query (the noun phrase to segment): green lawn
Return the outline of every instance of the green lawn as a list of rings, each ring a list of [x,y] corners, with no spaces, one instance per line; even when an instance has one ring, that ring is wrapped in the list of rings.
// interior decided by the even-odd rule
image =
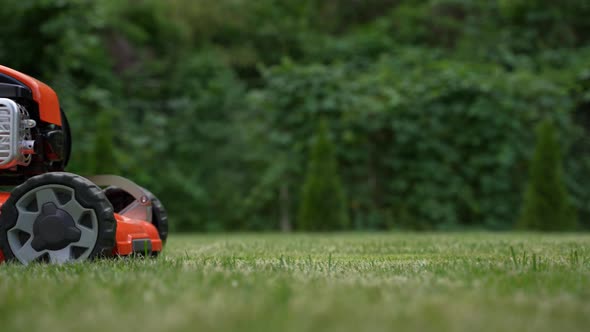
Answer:
[[[496,234],[492,233],[416,234],[392,234],[278,235],[272,234],[172,236],[164,256],[156,260],[116,260],[61,266],[38,265],[29,267],[14,265],[0,265],[0,331],[159,331],[505,331],[588,331],[590,327],[590,235]]]

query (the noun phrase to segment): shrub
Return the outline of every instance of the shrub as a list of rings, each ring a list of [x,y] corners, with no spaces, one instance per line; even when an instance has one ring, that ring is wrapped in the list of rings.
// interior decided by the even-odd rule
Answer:
[[[338,173],[338,169],[334,146],[328,136],[328,129],[325,121],[321,121],[318,127],[314,143],[311,150],[309,163],[305,181],[303,188],[297,225],[299,230],[313,231],[322,230],[335,230],[344,229],[349,225],[349,220],[347,212],[346,201],[342,184]]]
[[[554,128],[550,121],[544,121],[537,129],[537,141],[529,172],[529,181],[524,196],[524,203],[521,217],[518,224],[519,228],[546,231],[562,231],[575,229],[577,223],[573,208],[570,204],[570,199],[564,183],[561,152]]]

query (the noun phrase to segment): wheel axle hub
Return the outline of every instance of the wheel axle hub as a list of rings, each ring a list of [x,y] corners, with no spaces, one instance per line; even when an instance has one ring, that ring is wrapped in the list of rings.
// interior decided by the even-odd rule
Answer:
[[[33,226],[33,238],[31,245],[36,251],[49,250],[59,250],[64,248],[70,244],[79,241],[81,236],[81,231],[77,227],[72,217],[64,210],[59,208],[52,202],[48,202],[42,206],[42,211],[36,219]]]

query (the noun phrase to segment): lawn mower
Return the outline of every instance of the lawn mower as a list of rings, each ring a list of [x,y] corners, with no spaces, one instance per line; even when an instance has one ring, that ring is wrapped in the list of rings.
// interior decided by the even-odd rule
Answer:
[[[71,152],[71,134],[67,119],[56,94],[49,86],[29,76],[4,66],[0,66],[0,184],[4,189],[0,193],[0,263],[4,261],[26,264],[37,262],[61,263],[90,260],[102,257],[141,255],[157,256],[161,251],[166,240],[168,229],[167,215],[162,203],[150,192],[129,180],[115,175],[103,175],[87,177],[65,172]]]

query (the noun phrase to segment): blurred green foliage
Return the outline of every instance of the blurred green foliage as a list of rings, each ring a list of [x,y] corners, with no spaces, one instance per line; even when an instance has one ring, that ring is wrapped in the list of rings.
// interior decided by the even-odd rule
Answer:
[[[537,127],[537,136],[534,156],[531,162],[529,180],[525,192],[522,213],[518,225],[522,229],[549,231],[570,231],[576,229],[577,221],[572,209],[568,193],[563,179],[562,158],[559,142],[556,136],[554,127],[550,121],[544,121]]]
[[[590,227],[590,139],[590,2],[581,0],[549,1],[389,0],[172,0],[168,1],[8,0],[0,7],[0,62],[45,81],[56,90],[71,123],[74,141],[70,171],[86,174],[107,170],[127,176],[156,193],[169,209],[174,230],[278,230],[280,222],[292,223],[299,207],[311,140],[319,117],[328,123],[346,195],[351,224],[354,229],[444,229],[467,228],[510,229],[517,220],[535,139],[533,127],[547,118],[555,124],[563,150],[565,182],[583,226]]]
[[[310,150],[309,163],[302,191],[297,221],[297,229],[307,231],[330,230],[343,230],[348,229],[349,223],[347,204],[340,177],[334,147],[329,136],[329,129],[325,121],[320,120],[315,136],[315,140]]]

